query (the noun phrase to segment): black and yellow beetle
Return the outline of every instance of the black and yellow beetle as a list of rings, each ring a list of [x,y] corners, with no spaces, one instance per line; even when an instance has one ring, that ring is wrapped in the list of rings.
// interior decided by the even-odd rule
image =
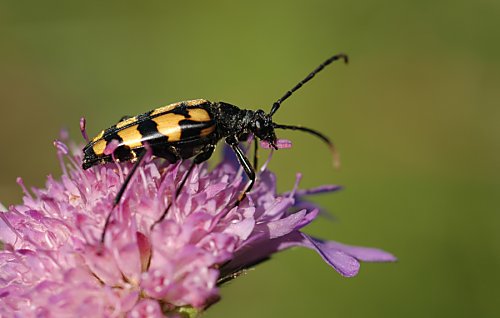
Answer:
[[[314,135],[326,142],[333,151],[333,143],[324,135],[315,130],[299,126],[277,124],[271,119],[282,103],[304,84],[310,80],[326,66],[338,59],[342,59],[347,63],[348,59],[345,54],[337,54],[326,60],[272,105],[271,111],[267,114],[261,109],[255,111],[243,109],[224,102],[212,102],[202,99],[179,102],[158,108],[138,116],[124,118],[115,125],[102,131],[83,148],[84,156],[82,166],[85,170],[95,165],[113,161],[136,161],[115,199],[113,208],[118,204],[132,176],[144,157],[146,146],[150,148],[154,156],[163,158],[172,163],[194,157],[191,166],[176,191],[178,195],[194,166],[210,158],[218,142],[223,138],[235,153],[250,181],[236,204],[244,197],[244,193],[249,192],[255,181],[255,169],[257,165],[255,153],[253,167],[238,145],[240,141],[245,141],[250,134],[254,134],[255,148],[257,152],[257,138],[267,142],[277,150],[275,129],[287,129],[303,131]],[[103,241],[111,213],[107,217],[102,237]],[[155,224],[166,217],[170,204],[165,210],[162,216]],[[111,155],[106,151],[113,141],[114,145]]]

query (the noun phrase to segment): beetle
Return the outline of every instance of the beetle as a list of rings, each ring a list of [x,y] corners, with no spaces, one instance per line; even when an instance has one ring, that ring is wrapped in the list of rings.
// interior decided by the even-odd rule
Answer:
[[[273,149],[278,149],[275,129],[286,129],[302,131],[314,135],[324,141],[334,154],[334,146],[330,139],[314,129],[300,126],[279,124],[274,122],[272,118],[283,102],[329,64],[340,59],[347,63],[349,58],[344,54],[336,54],[322,63],[273,104],[269,113],[261,109],[255,110],[246,110],[225,102],[212,102],[202,99],[179,102],[158,108],[134,117],[125,117],[116,124],[102,131],[83,148],[83,155],[82,169],[88,169],[96,165],[114,161],[136,161],[117,194],[111,211],[107,216],[101,239],[103,242],[113,209],[119,202],[131,178],[145,156],[147,147],[151,150],[153,156],[163,158],[172,163],[185,159],[193,158],[192,163],[176,191],[176,196],[178,196],[194,166],[209,159],[213,153],[218,142],[223,139],[234,152],[249,179],[248,183],[236,203],[236,206],[252,188],[256,178],[255,171],[257,164],[257,139],[267,142]],[[252,165],[239,146],[239,141],[245,141],[251,133],[254,137],[254,161]],[[165,218],[172,203],[170,203],[153,226]]]

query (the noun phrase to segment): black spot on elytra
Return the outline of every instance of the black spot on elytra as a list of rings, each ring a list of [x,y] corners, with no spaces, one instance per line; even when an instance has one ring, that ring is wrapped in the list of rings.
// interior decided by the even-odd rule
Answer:
[[[214,125],[214,121],[210,121],[200,122],[187,119],[185,119],[178,122],[181,128],[181,140],[193,139],[199,137],[201,133],[202,130],[210,127]]]
[[[103,138],[106,142],[106,144],[109,144],[112,140],[116,140],[121,143],[123,141],[121,137],[117,134],[117,131],[116,126],[114,126],[112,127],[107,129],[104,134]]]
[[[141,134],[143,139],[149,139],[153,138],[157,135],[159,134],[157,127],[157,123],[150,119],[147,119],[139,123],[137,128],[140,133]]]
[[[167,159],[171,162],[175,162],[176,158],[166,151],[166,147],[165,147],[168,143],[168,137],[163,135],[158,131],[157,127],[157,123],[153,121],[148,118],[138,124],[138,129],[144,140],[148,140],[148,143],[152,150],[153,155]]]
[[[121,145],[114,150],[113,157],[121,161],[125,161],[129,160],[133,158],[133,155],[129,146],[123,145]]]
[[[187,106],[184,104],[182,104],[177,107],[169,111],[168,113],[171,113],[184,116],[185,118],[189,118],[191,117],[189,114]]]

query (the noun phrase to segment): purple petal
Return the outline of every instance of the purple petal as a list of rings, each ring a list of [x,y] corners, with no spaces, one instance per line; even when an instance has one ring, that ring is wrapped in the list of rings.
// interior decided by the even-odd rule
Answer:
[[[287,249],[291,247],[300,246],[314,250],[322,257],[324,261],[342,275],[346,277],[353,277],[358,273],[360,265],[358,261],[379,262],[394,261],[395,257],[388,253],[377,249],[350,246],[331,241],[324,241],[319,239],[313,238],[306,234],[296,231],[294,231],[286,235],[269,241],[254,243],[237,252],[232,260],[221,268],[222,276],[227,273],[236,272],[242,269],[250,267],[268,258],[273,254],[279,251]]]
[[[306,215],[306,210],[303,210],[292,214],[285,218],[270,222],[264,225],[267,230],[269,234],[268,238],[271,239],[277,238],[286,235],[292,231],[301,224],[303,223],[303,220]]]
[[[110,155],[114,153],[114,151],[118,148],[119,144],[119,141],[117,139],[113,139],[110,143],[107,144],[105,148],[103,153],[106,155]]]
[[[86,119],[83,117],[81,117],[80,122],[80,130],[83,137],[86,142],[89,142],[90,140],[87,134],[86,129]]]
[[[154,318],[159,318],[166,317],[162,313],[161,307],[158,302],[150,299],[143,299],[137,303],[132,310],[128,313],[127,318],[147,318],[145,317]]]
[[[358,261],[353,257],[345,253],[334,248],[330,247],[322,241],[313,238],[303,233],[301,233],[303,237],[307,240],[304,246],[312,249],[316,251],[323,259],[326,262],[342,275],[346,277],[352,277],[358,274],[360,265]],[[308,240],[311,244],[306,244]]]
[[[319,213],[319,209],[310,209],[309,211],[301,221],[301,222],[296,225],[295,230],[298,230],[304,227],[309,224],[317,217]]]
[[[5,244],[7,244],[14,245],[16,238],[20,238],[20,234],[19,234],[11,223],[10,223],[8,218],[13,215],[4,212],[0,212],[0,240]]]
[[[111,286],[120,284],[122,280],[122,275],[117,265],[114,261],[113,256],[108,250],[99,250],[99,247],[89,246],[82,254],[86,264],[95,275],[102,281],[106,284]]]
[[[119,227],[114,228],[111,232],[113,243],[110,247],[110,249],[115,259],[117,266],[129,282],[136,283],[138,282],[141,271],[141,260],[139,246],[136,240],[137,236],[134,227],[123,224]]]
[[[340,243],[332,241],[327,241],[325,242],[321,241],[323,246],[329,249],[336,249],[352,256],[361,261],[368,262],[392,262],[397,261],[397,258],[393,255],[380,249],[374,248],[354,246],[347,245]],[[319,239],[315,241],[320,241]]]
[[[238,236],[240,240],[246,240],[250,235],[254,229],[255,225],[255,220],[251,218],[246,218],[241,221],[237,222],[233,222],[228,226],[227,227],[225,231],[226,233],[231,234]]]
[[[331,185],[324,185],[308,189],[304,189],[298,190],[294,194],[298,197],[309,195],[319,194],[337,191],[342,189],[343,187],[342,186],[330,184]]]
[[[337,220],[337,218],[328,211],[327,210],[322,208],[316,204],[311,202],[305,201],[297,200],[293,207],[298,210],[305,209],[309,211],[318,210],[318,215],[332,222]]]
[[[62,142],[55,140],[53,143],[59,153],[66,155],[69,153],[68,147]]]

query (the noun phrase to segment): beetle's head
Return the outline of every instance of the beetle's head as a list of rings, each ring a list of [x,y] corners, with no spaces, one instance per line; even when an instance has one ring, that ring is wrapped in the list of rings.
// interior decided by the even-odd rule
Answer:
[[[253,118],[250,122],[250,126],[249,128],[252,133],[260,139],[268,142],[273,148],[277,149],[276,142],[277,138],[275,133],[273,121],[271,115],[267,114],[262,110],[257,110],[254,114]]]

